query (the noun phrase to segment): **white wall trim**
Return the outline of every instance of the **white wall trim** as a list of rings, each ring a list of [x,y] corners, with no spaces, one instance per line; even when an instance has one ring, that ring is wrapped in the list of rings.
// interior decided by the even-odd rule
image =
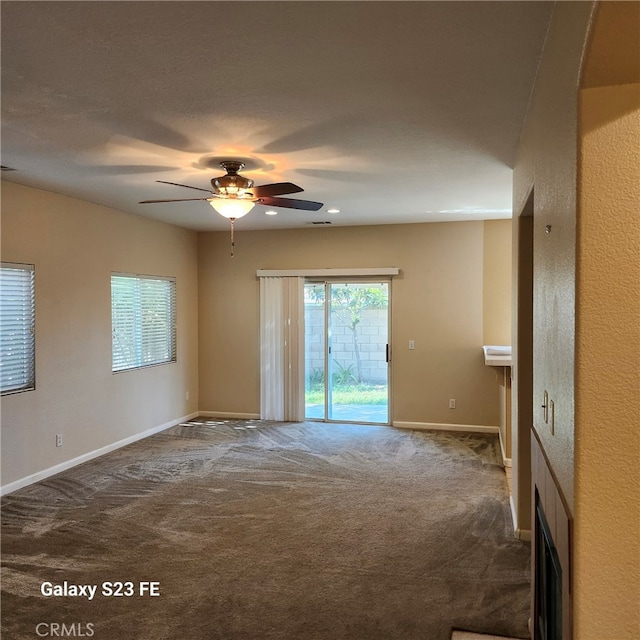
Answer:
[[[260,419],[260,413],[247,413],[233,412],[211,411],[199,411],[197,415],[204,417],[213,417],[227,419]]]
[[[509,494],[509,500],[510,508],[512,519],[512,523],[514,531],[515,537],[518,538],[518,530],[517,515],[514,502],[513,495]]]
[[[458,432],[491,433],[499,433],[499,427],[495,426],[471,425],[466,425],[443,423],[402,422],[400,421],[393,421],[392,426],[405,429],[426,430],[451,431]]]
[[[506,457],[505,450],[505,445],[503,440],[502,431],[503,430],[499,429],[499,440],[500,446],[503,465],[506,468],[512,468],[512,459]]]
[[[378,268],[337,268],[315,269],[287,269],[283,270],[257,269],[257,275],[259,277],[345,277],[368,276],[391,276],[399,274],[400,269],[395,267],[382,267]]]
[[[529,542],[531,541],[531,530],[523,529],[519,529],[518,526],[517,517],[513,495],[510,495],[510,500],[509,498],[513,526],[514,530],[514,534],[516,538],[522,541]]]
[[[200,413],[196,412],[168,422],[133,435],[100,448],[89,452],[12,482],[0,487],[0,495],[5,495],[74,467],[78,465],[145,438],[167,429],[180,423],[197,417]]]

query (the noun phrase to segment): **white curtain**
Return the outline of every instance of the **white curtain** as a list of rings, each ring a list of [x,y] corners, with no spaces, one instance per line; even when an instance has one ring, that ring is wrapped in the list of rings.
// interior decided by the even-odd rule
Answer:
[[[304,420],[304,277],[260,277],[260,326],[261,384],[261,418],[266,420],[299,421]]]

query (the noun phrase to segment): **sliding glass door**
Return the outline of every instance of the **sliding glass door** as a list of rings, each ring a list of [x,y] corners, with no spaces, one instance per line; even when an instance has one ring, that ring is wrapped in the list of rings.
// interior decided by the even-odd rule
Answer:
[[[305,287],[305,418],[339,422],[389,423],[389,282],[370,282],[344,281],[340,282],[306,282]]]

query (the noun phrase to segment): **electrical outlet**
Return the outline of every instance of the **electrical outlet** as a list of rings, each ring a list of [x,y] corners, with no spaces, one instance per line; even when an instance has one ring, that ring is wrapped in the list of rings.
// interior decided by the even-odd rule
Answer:
[[[456,399],[450,399],[449,402],[449,408],[451,409],[455,409],[456,407]]]
[[[415,341],[413,340],[409,340],[408,345],[408,349],[410,350],[414,350],[415,348]]]
[[[190,398],[190,392],[188,391],[186,391],[185,397],[185,401],[186,400],[188,401]]]
[[[55,440],[56,446],[57,447],[61,447],[63,444],[63,438],[62,434],[56,434]]]

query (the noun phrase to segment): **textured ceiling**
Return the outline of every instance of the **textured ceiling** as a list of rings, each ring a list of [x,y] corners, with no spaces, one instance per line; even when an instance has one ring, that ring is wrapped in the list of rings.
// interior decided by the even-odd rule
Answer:
[[[260,205],[238,224],[247,229],[298,227],[320,220],[349,225],[502,218],[511,216],[511,173],[553,2],[98,2],[26,2],[2,1],[2,163],[16,170],[2,173],[5,179],[198,229],[226,229],[227,223],[204,202],[138,205],[144,199],[195,197],[198,192],[156,183],[158,179],[208,188],[210,179],[223,173],[217,163],[223,159],[242,159],[248,164],[244,173],[258,184],[290,180],[306,189],[299,197],[326,203],[317,213],[281,209],[278,216],[268,217]],[[341,210],[339,214],[326,213],[332,206]]]

